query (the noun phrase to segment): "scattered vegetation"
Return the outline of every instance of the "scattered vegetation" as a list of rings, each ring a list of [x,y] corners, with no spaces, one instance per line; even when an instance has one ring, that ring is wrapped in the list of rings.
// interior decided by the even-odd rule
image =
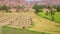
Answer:
[[[4,5],[5,6],[0,6],[0,11],[5,12],[9,12],[8,9],[9,11],[10,7],[8,7]]]
[[[55,15],[48,14],[46,17],[46,14],[44,12],[40,12],[39,14],[38,12],[38,15],[48,19],[52,20],[56,22],[60,23],[60,12],[56,12]],[[51,18],[51,16],[52,16],[52,17]],[[55,20],[53,20],[53,19],[54,19]]]
[[[60,20],[59,16],[60,18],[60,15],[58,15],[60,12],[59,13],[60,9],[60,6],[42,6],[36,5],[32,7],[36,10],[36,14],[49,19],[53,21],[59,22],[60,23],[60,21],[58,20]],[[42,11],[43,8],[45,8],[49,10],[50,11],[43,12],[45,11]],[[41,9],[41,12],[40,10]]]
[[[42,6],[36,5],[32,7],[34,8],[32,9],[35,9],[35,13],[38,15],[51,20],[54,21],[58,22],[59,24],[60,22],[60,11],[59,13],[60,9],[60,6],[55,6],[57,7],[53,6]],[[26,30],[24,26],[23,28],[23,29],[16,28],[18,29],[14,28],[8,27],[7,26],[3,26],[2,29],[2,34],[48,34],[46,33],[33,31],[27,30]],[[10,11],[9,11],[10,7],[4,6],[0,6],[0,11],[5,12],[12,12]],[[23,6],[19,6],[15,8],[17,9],[16,10],[18,13],[21,8],[22,10],[23,11],[25,7]],[[43,8],[46,8],[50,10],[50,13],[49,11],[43,12],[42,11]],[[52,10],[54,9],[57,9],[57,11]],[[33,25],[32,23],[31,25]]]

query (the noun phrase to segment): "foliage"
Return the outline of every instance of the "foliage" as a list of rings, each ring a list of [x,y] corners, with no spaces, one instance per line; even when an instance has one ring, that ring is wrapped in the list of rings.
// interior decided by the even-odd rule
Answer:
[[[10,8],[4,5],[5,6],[0,6],[0,10],[4,11],[4,9],[7,13]]]
[[[34,9],[37,11],[34,13],[41,12],[42,6],[36,5],[32,7],[34,8],[32,9]]]
[[[25,6],[17,6],[16,10],[18,13],[21,8],[23,12],[23,9],[24,11]]]
[[[57,6],[57,10],[59,13],[60,10],[60,6]]]
[[[17,6],[16,11],[19,12],[20,8],[21,10],[20,6]]]
[[[2,6],[0,6],[0,10],[2,10]]]
[[[60,12],[56,12],[55,15],[51,15],[50,13],[46,16],[44,12],[40,12],[39,14],[38,12],[38,15],[48,19],[51,20],[55,19],[54,20],[54,21],[60,23]]]

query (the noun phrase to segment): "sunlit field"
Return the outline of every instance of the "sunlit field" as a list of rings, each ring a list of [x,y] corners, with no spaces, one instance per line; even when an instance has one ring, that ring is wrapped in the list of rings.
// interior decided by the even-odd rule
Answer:
[[[33,7],[29,7],[21,6],[13,7],[13,8],[6,6],[0,6],[0,34],[60,34],[60,7],[59,9],[60,6],[46,6],[34,5]]]
[[[54,21],[58,23],[60,23],[60,12],[56,12],[54,16]],[[43,17],[51,20],[51,14],[46,15],[44,12],[40,12],[37,14]]]
[[[59,26],[59,23],[56,23],[56,22],[46,19],[40,16],[35,14],[35,13],[31,13],[31,12],[25,12],[25,13],[23,13],[21,12],[21,13],[0,13],[0,18],[1,20],[0,20],[0,28],[2,28],[2,29],[0,29],[1,31],[4,34],[6,33],[6,34],[17,34],[17,33],[19,34],[18,32],[21,32],[22,34],[26,33],[26,34],[33,33],[33,34],[60,34],[60,26]],[[19,26],[19,23],[18,23],[20,21],[16,22],[16,19],[20,19],[20,15],[28,15],[29,16],[32,17],[32,22],[33,23],[32,26],[29,26],[28,28],[26,28],[26,30],[23,27]],[[7,26],[7,27],[2,27],[2,26]],[[13,21],[12,24],[11,21]],[[17,28],[17,29],[14,29],[14,28]],[[3,19],[1,19],[2,17]],[[10,31],[12,29],[12,31]],[[21,31],[20,29],[22,29]],[[14,31],[13,33],[12,31]],[[23,31],[24,33],[22,33]],[[24,25],[22,24],[22,25]],[[31,30],[33,30],[31,31]],[[36,31],[34,32],[34,31]],[[3,15],[3,16],[2,15]],[[16,22],[16,23],[15,23]],[[20,28],[21,27],[21,28]],[[26,31],[27,30],[27,31]]]

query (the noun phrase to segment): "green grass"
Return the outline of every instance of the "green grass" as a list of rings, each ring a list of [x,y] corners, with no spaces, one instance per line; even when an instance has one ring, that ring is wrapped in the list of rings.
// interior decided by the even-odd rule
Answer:
[[[5,26],[3,26],[2,29],[2,34],[48,34],[46,33],[40,32],[28,30],[25,29],[13,28]]]
[[[60,12],[56,12],[54,16],[54,21],[60,23]],[[40,12],[39,14],[38,12],[38,15],[51,20],[51,15],[50,14],[46,15],[44,12]]]

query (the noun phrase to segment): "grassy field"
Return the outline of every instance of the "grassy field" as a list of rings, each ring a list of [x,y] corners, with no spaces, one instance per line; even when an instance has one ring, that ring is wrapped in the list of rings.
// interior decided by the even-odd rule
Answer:
[[[26,13],[8,13],[10,17],[11,16],[12,17],[7,19],[7,20],[1,21],[1,23],[0,23],[1,26],[1,23],[3,24],[3,26],[8,23],[11,24],[11,23],[9,23],[11,19],[14,21],[14,23],[16,22],[14,20],[16,19],[16,17],[19,17],[20,15],[23,14],[23,15],[28,15],[32,17],[32,20],[34,24],[31,28],[29,28],[27,30],[21,30],[21,29],[14,29],[20,26],[17,26],[15,27],[16,24],[14,24],[13,28],[12,28],[12,30],[11,29],[10,26],[9,27],[4,27],[2,28],[2,34],[4,34],[7,33],[8,34],[10,33],[10,34],[17,34],[17,32],[20,34],[23,32],[23,34],[27,33],[26,34],[43,34],[46,33],[47,34],[48,33],[48,34],[60,34],[60,26],[59,26],[59,23],[57,23],[52,21],[41,17],[42,17],[35,14],[35,13],[29,13],[29,12],[26,12]],[[7,14],[7,13],[4,13],[4,14]],[[44,32],[44,33],[41,33],[41,32]],[[57,27],[56,25],[58,25]],[[21,33],[18,32],[21,32]],[[18,19],[20,19],[18,18]],[[9,20],[7,21],[7,20]],[[5,22],[3,23],[3,22]],[[4,24],[4,23],[6,23]],[[8,17],[8,16],[7,16]],[[4,17],[3,17],[4,18]],[[5,17],[6,18],[6,17]]]
[[[23,29],[13,28],[5,26],[3,26],[2,29],[2,34],[48,34],[46,33],[40,32],[28,30]]]
[[[54,16],[54,21],[55,21],[59,23],[60,23],[60,12],[56,12]],[[41,12],[37,14],[43,17],[51,20],[51,15],[49,13],[47,16],[44,12]]]

